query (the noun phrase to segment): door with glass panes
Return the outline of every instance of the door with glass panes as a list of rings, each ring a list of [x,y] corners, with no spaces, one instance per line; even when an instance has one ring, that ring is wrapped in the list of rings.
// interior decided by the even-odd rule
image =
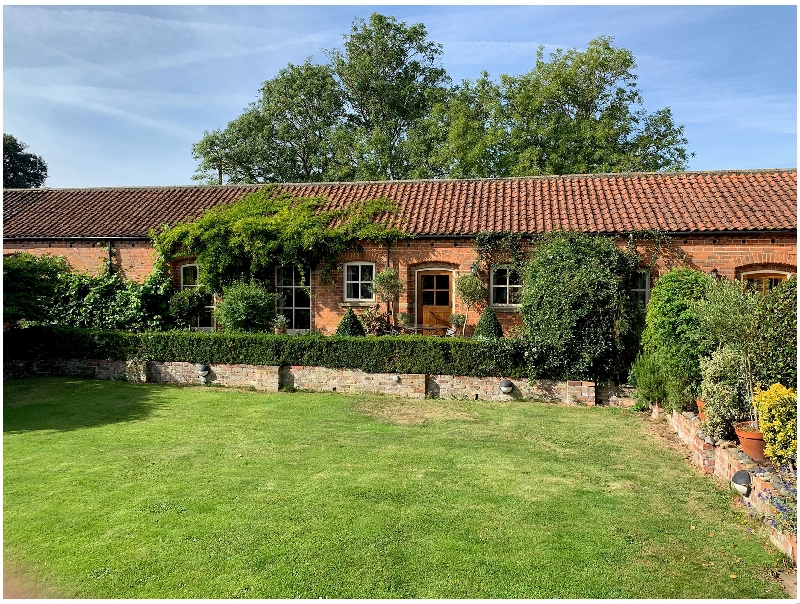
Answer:
[[[190,329],[202,331],[213,331],[216,327],[216,322],[213,315],[214,309],[214,300],[212,294],[204,294],[205,305],[203,310],[197,318],[193,320]],[[198,268],[197,265],[181,265],[181,291],[200,288]]]
[[[276,272],[276,287],[278,295],[277,308],[278,313],[284,315],[288,321],[287,329],[289,333],[301,333],[311,330],[310,270],[306,269],[301,271],[296,267],[279,267]]]
[[[417,324],[425,326],[440,326],[446,329],[450,324],[449,318],[452,313],[452,273],[443,271],[418,271],[417,278],[418,302],[417,307]]]

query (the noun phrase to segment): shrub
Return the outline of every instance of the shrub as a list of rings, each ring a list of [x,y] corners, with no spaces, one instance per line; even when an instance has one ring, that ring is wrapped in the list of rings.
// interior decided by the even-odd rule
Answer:
[[[466,319],[466,315],[459,313],[454,313],[450,315],[449,320],[450,324],[456,329],[461,328],[465,325]]]
[[[339,324],[335,333],[338,336],[364,336],[365,334],[364,328],[356,316],[352,309],[348,309]]]
[[[497,317],[495,312],[491,307],[487,307],[482,313],[474,332],[473,337],[478,338],[503,338],[503,333],[502,327]]]
[[[637,411],[648,410],[651,404],[659,404],[663,406],[668,398],[666,385],[667,381],[664,371],[665,364],[660,352],[643,353],[638,356],[631,369],[630,376],[630,381],[636,388],[636,403],[633,408]]]
[[[732,423],[745,418],[751,414],[752,407],[750,399],[745,362],[740,352],[729,346],[718,349],[708,358],[700,361],[702,379],[700,389],[700,394],[706,405],[706,430],[717,439],[730,438],[734,435]]]
[[[108,263],[102,275],[94,277],[85,274],[65,273],[60,276],[54,309],[54,322],[77,327],[101,329],[116,329],[130,331],[161,330],[172,327],[173,322],[168,313],[169,301],[174,290],[162,264],[158,264],[143,285],[121,278],[118,274],[110,272]]]
[[[779,464],[785,464],[790,463],[796,466],[797,448],[797,395],[794,389],[787,388],[776,382],[767,390],[762,390],[756,393],[753,401],[758,410],[760,431],[762,431],[765,444],[765,454]]]
[[[627,374],[636,353],[643,319],[639,304],[630,292],[640,259],[633,253],[620,249],[612,239],[577,233],[555,233],[545,237],[526,264],[523,282],[521,312],[527,338],[531,345],[531,370],[559,379],[591,379],[595,381],[608,381]]]
[[[203,288],[190,288],[174,294],[169,301],[169,313],[178,328],[188,328],[194,324],[207,305],[208,296]]]
[[[755,328],[756,334],[751,357],[754,379],[764,385],[778,383],[790,388],[797,383],[797,276],[792,276],[760,299],[756,309]]]
[[[272,327],[272,323],[275,317],[276,294],[257,282],[237,282],[223,289],[222,298],[215,310],[215,317],[222,325],[225,331],[269,331]]]
[[[396,315],[397,325],[404,327],[412,326],[414,322],[412,315],[408,313],[399,313]]]
[[[393,311],[394,305],[404,290],[404,285],[397,269],[387,268],[376,274],[374,278],[375,293],[378,299],[382,302],[390,304]]]
[[[46,255],[36,256],[26,252],[22,252],[3,256],[3,320],[15,327],[21,319],[30,322],[43,322],[53,319],[53,307],[58,289],[60,275],[69,271],[69,266],[64,258]]]
[[[470,309],[488,298],[488,290],[481,279],[474,275],[470,274],[458,275],[455,280],[455,290],[458,297],[467,308],[467,312],[465,316],[465,320],[462,331],[462,336],[465,331]]]
[[[707,274],[687,268],[678,268],[665,273],[655,282],[647,309],[642,341],[644,355],[654,362],[657,356],[658,368],[651,364],[642,367],[640,371],[649,371],[647,387],[663,396],[662,404],[666,410],[682,410],[691,404],[698,395],[701,378],[700,369],[700,358],[710,352],[709,344],[704,338],[699,319],[693,306],[694,302],[704,299],[712,281]],[[662,380],[662,384],[657,384],[652,380]],[[636,381],[642,377],[637,374]]]

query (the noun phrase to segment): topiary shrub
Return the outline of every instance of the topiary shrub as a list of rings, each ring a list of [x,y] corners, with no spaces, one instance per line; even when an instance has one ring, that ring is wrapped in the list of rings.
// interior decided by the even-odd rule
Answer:
[[[700,361],[702,379],[700,387],[700,394],[706,405],[705,411],[706,415],[705,427],[709,434],[718,439],[732,438],[734,434],[732,423],[751,416],[752,409],[745,361],[741,353],[732,347],[723,347],[714,352],[709,358]]]
[[[488,307],[482,312],[477,325],[474,331],[473,337],[478,338],[503,338],[503,330],[494,310],[490,307]]]
[[[759,417],[759,427],[763,434],[766,455],[780,465],[790,463],[796,466],[797,450],[797,395],[795,390],[776,383],[767,390],[759,390],[754,397],[754,404],[757,408]]]
[[[275,314],[276,294],[257,282],[239,282],[223,288],[222,299],[215,309],[215,316],[225,331],[264,332],[271,330]]]
[[[647,365],[651,372],[645,379],[650,381],[647,387],[664,396],[662,403],[666,410],[682,410],[693,403],[698,394],[701,379],[700,359],[711,351],[704,337],[697,314],[694,308],[694,303],[705,298],[708,289],[712,283],[712,279],[704,273],[686,268],[678,268],[665,273],[655,282],[648,306],[642,338],[643,355],[651,359],[658,357],[658,367]],[[662,380],[662,384],[655,384],[652,380]]]
[[[190,288],[174,294],[169,301],[169,314],[173,319],[177,328],[182,329],[186,329],[192,326],[205,308],[208,296],[203,288]]]
[[[636,354],[643,320],[640,306],[631,292],[639,262],[637,254],[619,248],[612,239],[584,234],[563,232],[550,234],[533,251],[526,265],[523,279],[521,312],[527,340],[530,344],[529,359],[532,374],[561,379],[589,379],[600,382],[619,379],[627,375]]]
[[[348,309],[339,324],[334,335],[341,336],[364,336],[365,332],[364,328],[356,316],[352,309]]]
[[[765,385],[779,383],[787,387],[793,387],[797,382],[797,277],[793,276],[766,294],[759,301],[756,310],[755,329],[756,335],[751,354],[754,378],[758,382]]]

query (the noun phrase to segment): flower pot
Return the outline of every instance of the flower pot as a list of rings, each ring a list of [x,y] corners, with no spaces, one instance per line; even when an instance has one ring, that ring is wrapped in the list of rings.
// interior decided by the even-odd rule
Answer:
[[[733,426],[743,452],[752,459],[758,462],[765,462],[764,449],[765,445],[762,432],[758,430],[758,427],[755,421],[745,421],[743,422],[735,422]]]
[[[663,408],[661,404],[655,403],[656,404],[650,403],[651,416],[654,420],[663,414]]]
[[[706,414],[704,410],[705,406],[705,402],[699,397],[696,398],[696,403],[698,410],[698,415],[701,421],[706,421]]]

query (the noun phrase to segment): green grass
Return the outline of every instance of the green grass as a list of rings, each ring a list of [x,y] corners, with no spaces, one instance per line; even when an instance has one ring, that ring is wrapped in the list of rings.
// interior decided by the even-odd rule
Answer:
[[[765,573],[780,557],[731,505],[733,495],[696,473],[680,455],[646,433],[646,422],[619,409],[570,407],[526,402],[406,401],[391,398],[299,393],[262,394],[210,388],[182,388],[72,379],[34,378],[4,383],[4,557],[7,565],[29,571],[51,593],[67,597],[192,598],[278,597],[731,598],[786,597]]]

